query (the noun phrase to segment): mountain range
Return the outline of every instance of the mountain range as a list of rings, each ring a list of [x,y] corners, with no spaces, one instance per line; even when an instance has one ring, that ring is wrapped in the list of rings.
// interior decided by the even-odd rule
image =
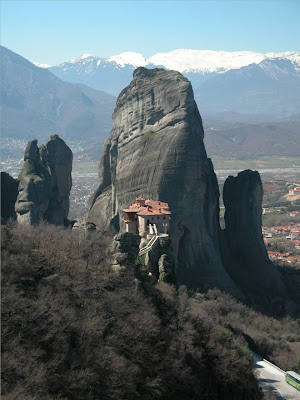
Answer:
[[[242,113],[261,113],[273,116],[285,116],[297,112],[300,107],[300,53],[293,52],[273,53],[256,53],[248,51],[231,52],[204,50],[196,50],[180,49],[166,53],[160,53],[146,59],[140,53],[126,52],[115,56],[104,58],[89,54],[85,54],[76,59],[48,68],[58,77],[69,82],[81,83],[117,96],[123,88],[129,84],[134,69],[139,66],[145,66],[150,69],[157,66],[179,71],[191,81],[198,106],[202,112],[223,112],[228,111]]]
[[[111,117],[115,103],[115,97],[102,91],[93,89],[82,84],[72,84],[62,81],[48,70],[37,67],[27,60],[6,48],[1,47],[1,125],[2,137],[27,140],[34,138],[43,140],[51,134],[59,134],[62,138],[78,142],[95,138],[97,142],[108,135],[111,127]]]
[[[134,52],[126,52],[110,57],[104,58],[91,54],[84,54],[77,58],[52,67],[46,64],[42,64],[34,63],[38,66],[45,68],[54,68],[59,67],[66,71],[71,68],[76,69],[79,65],[84,66],[86,73],[95,71],[95,67],[94,63],[96,62],[96,67],[105,68],[109,65],[122,68],[129,66],[135,68],[142,66],[149,68],[149,66],[161,66],[167,69],[176,70],[182,73],[222,73],[234,69],[238,69],[253,64],[258,64],[265,60],[288,60],[300,67],[300,53],[294,52],[268,53],[257,53],[249,51],[236,51],[234,52],[203,50],[179,49],[166,53],[158,53],[147,59],[144,58],[142,54]]]
[[[11,156],[16,148],[20,148],[20,140],[27,141],[33,138],[44,140],[51,134],[57,133],[70,144],[74,153],[98,159],[104,139],[108,136],[112,125],[111,117],[115,106],[116,98],[112,93],[118,94],[131,81],[134,70],[140,63],[152,68],[162,63],[164,68],[178,68],[192,83],[195,97],[203,119],[206,146],[209,156],[225,156],[236,158],[249,158],[267,155],[290,156],[294,157],[300,155],[300,122],[299,118],[300,100],[300,54],[291,52],[266,54],[247,52],[222,52],[187,50],[178,50],[164,54],[158,54],[146,60],[141,54],[129,52],[104,59],[88,54],[54,67],[36,65],[2,46],[1,51],[1,130],[5,145],[1,151],[2,155]]]

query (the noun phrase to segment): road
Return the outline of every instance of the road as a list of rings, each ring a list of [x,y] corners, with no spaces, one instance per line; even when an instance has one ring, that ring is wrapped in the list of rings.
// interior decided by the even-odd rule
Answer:
[[[255,374],[258,380],[258,384],[262,389],[263,392],[272,394],[272,399],[281,400],[300,400],[300,392],[288,384],[285,380],[285,373],[268,363],[262,358],[255,354],[253,355],[255,362]]]

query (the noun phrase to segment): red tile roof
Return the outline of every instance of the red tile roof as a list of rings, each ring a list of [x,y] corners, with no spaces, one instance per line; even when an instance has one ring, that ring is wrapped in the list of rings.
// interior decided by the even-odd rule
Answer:
[[[148,216],[146,215],[152,216],[167,215],[171,215],[168,204],[164,202],[151,200],[145,200],[145,205],[141,205],[138,203],[131,204],[128,209],[123,209],[123,212],[128,213],[135,213],[139,216]]]
[[[290,263],[293,262],[299,262],[300,260],[299,258],[295,257],[288,257],[290,258],[286,258],[286,261]]]

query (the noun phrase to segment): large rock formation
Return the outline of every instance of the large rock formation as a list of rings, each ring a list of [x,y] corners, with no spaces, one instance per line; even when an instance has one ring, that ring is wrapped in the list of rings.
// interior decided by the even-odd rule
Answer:
[[[72,151],[58,135],[53,135],[47,143],[38,148],[36,139],[28,142],[24,156],[24,164],[20,175],[19,192],[15,208],[17,215],[18,223],[32,225],[44,220],[57,225],[62,225],[66,224],[69,210],[69,197],[72,184],[71,174],[72,166]]]
[[[259,173],[256,171],[246,170],[241,172],[235,177],[229,176],[225,182],[223,190],[223,199],[225,207],[225,223],[226,229],[222,233],[224,237],[222,256],[224,265],[226,269],[238,286],[243,288],[244,292],[272,297],[275,294],[281,293],[283,294],[285,290],[278,271],[269,259],[264,243],[262,233],[262,206],[263,191],[262,184]]]
[[[178,72],[159,69],[148,70],[141,67],[134,72],[134,80],[119,95],[113,117],[113,127],[110,138],[106,141],[100,162],[98,188],[90,200],[87,221],[95,224],[99,230],[112,230],[124,232],[125,228],[123,220],[122,208],[126,208],[139,196],[168,203],[172,214],[171,234],[178,281],[194,287],[206,287],[217,286],[238,294],[238,289],[223,267],[219,250],[219,193],[217,181],[211,161],[207,157],[203,142],[203,130],[201,118],[194,98],[191,83]]]
[[[11,218],[14,219],[16,218],[15,209],[15,203],[17,198],[18,192],[18,181],[5,172],[1,172],[1,221],[5,222]]]

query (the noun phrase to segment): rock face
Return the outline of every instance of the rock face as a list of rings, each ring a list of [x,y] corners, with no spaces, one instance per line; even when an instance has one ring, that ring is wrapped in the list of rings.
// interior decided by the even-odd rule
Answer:
[[[1,172],[1,220],[6,221],[11,218],[14,219],[16,218],[15,209],[15,203],[17,198],[18,192],[18,181],[5,172]]]
[[[262,207],[263,189],[259,173],[256,171],[246,170],[237,174],[237,177],[229,176],[225,182],[223,192],[223,199],[225,207],[225,224],[224,239],[222,255],[224,265],[227,271],[240,288],[241,286],[244,292],[253,294],[257,294],[271,297],[275,294],[284,294],[285,290],[278,271],[269,259],[264,243],[262,235]]]
[[[47,143],[38,149],[37,140],[28,141],[24,156],[24,165],[19,178],[20,180],[18,191],[19,191],[15,208],[17,215],[17,219],[18,223],[32,225],[44,220],[57,225],[62,225],[66,224],[69,210],[69,197],[72,184],[71,174],[73,157],[72,152],[65,142],[56,135],[53,135]]]
[[[124,233],[122,234],[116,235],[112,243],[111,247],[113,258],[113,265],[116,270],[120,267],[130,266],[134,265],[139,253],[140,236],[129,233]]]
[[[159,259],[158,263],[159,273],[159,281],[167,282],[168,283],[175,283],[176,281],[176,277],[174,274],[173,264],[172,259],[169,255],[165,254],[163,254]]]
[[[238,289],[222,265],[219,248],[219,193],[217,181],[211,161],[207,157],[203,142],[203,130],[201,118],[194,98],[191,83],[178,72],[159,69],[148,70],[141,67],[134,72],[133,81],[119,95],[113,117],[113,127],[110,137],[106,142],[100,160],[98,188],[90,200],[87,221],[93,223],[101,230],[125,231],[122,212],[122,208],[126,208],[139,196],[168,203],[172,213],[171,234],[178,282],[194,287],[206,287],[217,286],[237,294]]]

